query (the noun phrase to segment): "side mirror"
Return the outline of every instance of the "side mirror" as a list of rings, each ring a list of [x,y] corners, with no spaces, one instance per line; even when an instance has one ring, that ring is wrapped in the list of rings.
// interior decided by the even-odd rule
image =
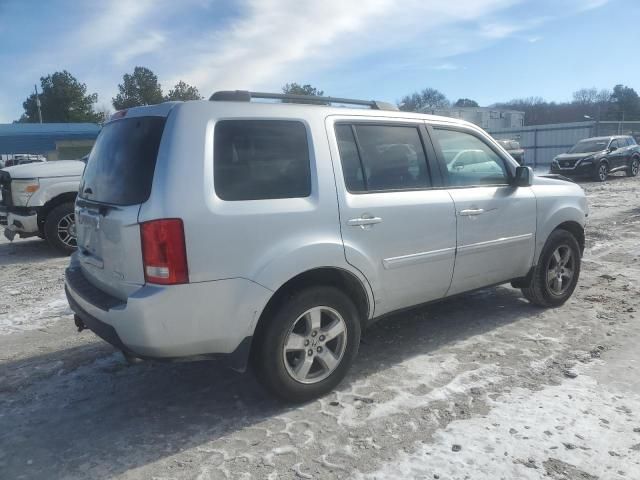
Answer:
[[[532,185],[533,181],[533,176],[534,176],[532,168],[527,166],[517,166],[516,171],[514,185],[517,187],[527,187]]]
[[[612,146],[609,147],[608,150],[610,153],[618,149],[617,148],[617,147],[612,145]]]

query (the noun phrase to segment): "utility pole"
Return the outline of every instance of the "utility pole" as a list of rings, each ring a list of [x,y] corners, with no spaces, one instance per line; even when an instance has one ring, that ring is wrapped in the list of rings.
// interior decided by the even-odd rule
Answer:
[[[41,104],[38,94],[37,85],[34,84],[35,94],[36,102],[38,113],[39,123],[43,124],[42,123]]]

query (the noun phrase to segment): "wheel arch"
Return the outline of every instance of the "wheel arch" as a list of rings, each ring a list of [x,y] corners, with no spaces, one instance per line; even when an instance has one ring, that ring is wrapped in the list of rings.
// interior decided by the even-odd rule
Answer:
[[[586,218],[585,216],[587,209],[585,199],[581,205],[575,204],[575,198],[568,203],[566,198],[555,208],[551,205],[545,205],[545,209],[548,213],[547,217],[539,219],[536,235],[536,248],[533,265],[537,264],[543,248],[552,232],[558,229],[565,229],[574,235],[578,241],[582,252],[585,247],[585,236],[584,227]]]
[[[367,288],[361,279],[352,272],[343,268],[332,266],[314,268],[300,273],[285,282],[273,293],[259,316],[254,332],[254,338],[259,338],[268,323],[269,316],[287,299],[299,291],[312,286],[325,286],[336,287],[347,294],[354,302],[359,313],[361,323],[363,327],[372,314],[373,310],[372,300]]]
[[[42,234],[47,215],[54,209],[54,208],[63,203],[70,202],[75,202],[77,196],[77,192],[66,192],[58,195],[48,200],[38,211],[38,227]]]
[[[585,232],[584,227],[575,221],[566,221],[556,227],[553,231],[560,230],[558,229],[566,230],[574,236],[578,242],[582,254],[584,253],[585,245]]]

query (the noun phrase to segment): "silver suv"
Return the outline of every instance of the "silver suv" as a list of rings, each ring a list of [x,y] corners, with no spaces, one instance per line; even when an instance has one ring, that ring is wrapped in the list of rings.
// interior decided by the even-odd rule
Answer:
[[[66,272],[66,292],[79,329],[88,328],[130,357],[171,359],[186,358],[220,358],[242,371],[251,361],[259,378],[273,393],[291,401],[304,401],[332,390],[343,378],[357,354],[362,329],[387,313],[488,286],[511,282],[533,305],[560,307],[573,293],[579,276],[587,208],[584,192],[577,184],[554,178],[534,177],[530,168],[518,166],[500,145],[477,126],[455,119],[403,112],[390,105],[377,102],[234,91],[215,93],[209,101],[175,102],[120,111],[103,128],[90,155],[76,203],[77,249]]]

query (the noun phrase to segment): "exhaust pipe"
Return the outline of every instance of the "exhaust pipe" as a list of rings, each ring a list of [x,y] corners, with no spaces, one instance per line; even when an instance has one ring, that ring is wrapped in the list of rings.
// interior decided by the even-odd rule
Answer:
[[[74,314],[74,321],[76,326],[78,330],[78,332],[82,332],[83,330],[87,328],[82,319],[76,314]]]

